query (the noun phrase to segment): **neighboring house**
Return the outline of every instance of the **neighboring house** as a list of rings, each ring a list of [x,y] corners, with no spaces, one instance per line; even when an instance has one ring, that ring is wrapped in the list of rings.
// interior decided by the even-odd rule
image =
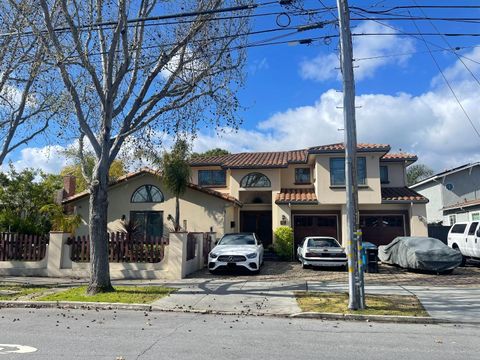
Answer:
[[[267,247],[273,242],[273,230],[282,225],[293,226],[296,243],[307,235],[327,235],[335,237],[346,245],[346,209],[344,147],[341,143],[292,151],[245,153],[195,158],[190,163],[192,170],[192,184],[181,200],[181,223],[184,229],[190,231],[215,231],[219,235],[229,232],[246,231],[255,231]],[[404,153],[390,154],[390,145],[368,144],[359,144],[357,148],[360,222],[364,240],[379,244],[386,244],[399,235],[427,236],[425,203],[429,202],[425,197],[406,187],[406,167],[417,160],[416,156]],[[164,232],[169,223],[168,216],[174,214],[174,199],[151,170],[146,169],[125,176],[111,185],[109,192],[109,223],[112,230],[123,216],[144,222],[146,231]],[[71,205],[86,220],[88,212],[88,193],[68,197],[64,202]],[[88,230],[85,224],[78,232],[84,233]]]
[[[480,220],[480,162],[477,162],[464,165],[438,173],[411,186],[410,188],[416,191],[430,200],[426,207],[427,211],[427,220],[429,224],[440,223],[446,226],[450,226],[457,222],[461,221]]]

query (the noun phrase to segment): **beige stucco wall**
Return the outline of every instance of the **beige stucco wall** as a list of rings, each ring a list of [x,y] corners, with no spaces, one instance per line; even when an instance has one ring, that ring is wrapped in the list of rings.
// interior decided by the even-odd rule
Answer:
[[[346,196],[345,187],[332,187],[330,183],[330,157],[339,157],[337,153],[334,155],[325,155],[317,156],[315,170],[315,176],[316,180],[315,185],[317,198],[320,204],[346,204]],[[366,158],[366,186],[359,186],[359,204],[381,204],[381,199],[379,165],[379,160],[380,154],[363,154],[361,153],[357,156]]]
[[[313,165],[305,164],[296,164],[294,165],[290,165],[286,168],[280,169],[281,185],[282,188],[311,188],[315,180],[315,173]],[[310,168],[311,182],[310,184],[295,184],[295,168]]]
[[[109,200],[108,221],[109,231],[118,231],[119,227],[118,222],[124,214],[128,220],[130,216],[130,211],[163,211],[164,231],[171,228],[171,222],[167,220],[168,214],[175,215],[175,199],[173,195],[169,193],[158,178],[150,174],[144,174],[131,179],[124,183],[111,187],[109,191]],[[205,232],[210,231],[210,227],[219,235],[224,234],[225,223],[235,220],[235,215],[233,210],[226,210],[233,206],[232,203],[190,188],[188,188],[186,192],[180,199],[180,223],[183,228],[184,220],[187,221],[187,230],[193,232]],[[136,189],[145,184],[151,184],[156,186],[162,191],[165,201],[161,203],[131,203],[130,200],[133,193]],[[88,233],[88,196],[73,203],[75,207],[75,212],[82,217],[83,223],[76,232],[79,235],[84,235]]]
[[[382,184],[382,186],[387,187],[406,187],[405,178],[405,167],[403,162],[387,162],[381,161],[379,165],[388,167],[388,172],[389,184]]]

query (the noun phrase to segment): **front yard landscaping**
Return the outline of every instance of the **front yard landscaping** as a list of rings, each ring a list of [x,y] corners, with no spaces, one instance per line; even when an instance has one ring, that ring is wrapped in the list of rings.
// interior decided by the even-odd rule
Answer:
[[[379,315],[408,316],[412,316],[425,317],[429,316],[418,299],[414,296],[392,295],[366,295],[366,309],[353,311],[348,309],[348,293],[312,292],[297,292],[295,295],[299,306],[303,312],[335,313],[342,314]]]
[[[126,303],[137,304],[147,304],[166,296],[176,290],[171,288],[156,286],[146,286],[142,287],[136,286],[115,286],[115,292],[101,293],[91,296],[86,296],[86,286],[81,287],[77,287],[36,298],[36,300],[43,301],[67,301],[90,302]]]

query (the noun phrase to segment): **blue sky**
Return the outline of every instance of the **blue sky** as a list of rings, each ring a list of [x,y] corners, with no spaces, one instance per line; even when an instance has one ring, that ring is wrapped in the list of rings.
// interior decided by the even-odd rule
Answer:
[[[418,32],[413,21],[387,21],[390,27],[371,21],[352,21],[352,33],[398,33],[393,36],[354,36],[354,49],[357,98],[358,142],[389,143],[394,151],[404,151],[418,154],[419,161],[438,171],[480,159],[480,140],[447,86],[422,40],[411,36],[401,36],[400,32]],[[335,37],[329,45],[319,42],[309,46],[301,45],[295,46],[281,45],[253,48],[248,50],[247,77],[246,86],[240,90],[239,97],[245,109],[238,114],[244,121],[239,133],[224,129],[228,133],[220,137],[213,131],[201,131],[193,146],[196,152],[219,146],[232,151],[261,151],[297,149],[310,146],[343,141],[342,110],[337,108],[341,103],[341,83],[338,71],[338,41]],[[438,51],[448,47],[443,38],[438,36],[427,36],[432,53],[477,129],[480,129],[480,46],[480,37],[447,37],[452,47],[467,47],[459,50],[463,63],[450,51]],[[65,161],[55,155],[60,146],[52,148],[39,140],[35,146],[24,148],[9,157],[18,167],[39,166],[48,171],[58,171]],[[446,17],[480,17],[480,10],[445,10],[425,9],[423,15],[419,10],[397,11],[402,15]],[[442,32],[455,33],[480,33],[478,24],[434,21],[435,26]],[[365,1],[350,1],[350,5],[366,8],[376,3],[376,10],[397,5],[414,5],[416,0],[394,1],[369,0]],[[333,25],[280,40],[330,35],[338,32]],[[253,30],[276,28],[275,17],[265,17],[254,21]],[[427,21],[415,22],[422,32],[436,33],[436,29]],[[305,8],[321,8],[320,0],[305,0]],[[417,0],[422,4],[457,4],[451,1],[433,1]],[[251,42],[280,34],[273,33],[251,37]],[[277,4],[256,11],[259,12],[280,10]],[[306,23],[308,18],[292,19],[292,25]],[[332,14],[325,13],[320,20],[333,20]],[[331,0],[322,3],[333,5]],[[464,4],[474,4],[470,0]],[[354,19],[360,17],[352,13]]]

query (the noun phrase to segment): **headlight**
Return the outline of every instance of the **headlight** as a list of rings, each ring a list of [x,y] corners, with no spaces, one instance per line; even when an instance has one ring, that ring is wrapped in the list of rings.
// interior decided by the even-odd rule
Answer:
[[[209,256],[210,257],[214,259],[218,257],[218,255],[214,253],[210,253]]]
[[[257,257],[257,253],[252,253],[245,255],[248,257],[246,258],[252,259]]]

